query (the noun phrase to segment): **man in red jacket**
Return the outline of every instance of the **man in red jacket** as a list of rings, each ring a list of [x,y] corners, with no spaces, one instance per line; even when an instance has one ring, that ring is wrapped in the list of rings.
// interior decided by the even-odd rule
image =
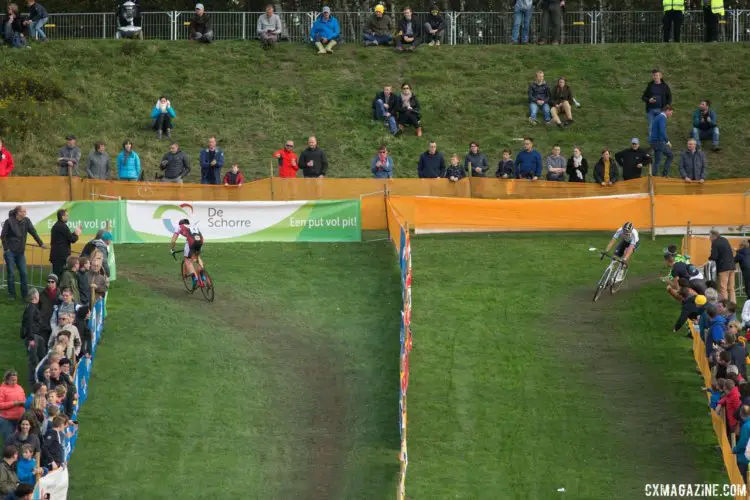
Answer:
[[[279,150],[274,153],[273,157],[279,160],[279,176],[283,178],[291,178],[295,177],[299,168],[297,155],[293,152],[294,145],[293,141],[287,140],[283,149]]]
[[[6,177],[10,175],[14,168],[14,163],[13,158],[11,154],[5,147],[1,138],[0,140],[0,177]]]

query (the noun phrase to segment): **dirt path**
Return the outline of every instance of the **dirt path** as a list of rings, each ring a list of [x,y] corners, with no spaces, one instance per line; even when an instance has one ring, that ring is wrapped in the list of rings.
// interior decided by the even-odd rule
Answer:
[[[296,370],[296,377],[304,386],[301,391],[308,396],[304,401],[288,401],[290,408],[280,408],[280,419],[303,412],[304,418],[297,417],[291,425],[299,425],[299,419],[306,423],[305,428],[298,429],[298,434],[308,451],[301,455],[298,470],[305,470],[307,489],[304,498],[311,500],[333,499],[340,496],[340,481],[343,476],[345,456],[347,451],[345,435],[345,413],[347,406],[347,397],[343,379],[334,369],[336,361],[331,351],[313,343],[307,333],[289,326],[277,314],[260,308],[246,297],[223,290],[218,285],[216,301],[210,304],[203,301],[201,297],[188,297],[181,283],[132,269],[118,270],[122,277],[144,284],[156,292],[171,299],[184,301],[192,307],[202,307],[213,323],[226,325],[239,332],[252,331],[254,336],[280,365]]]

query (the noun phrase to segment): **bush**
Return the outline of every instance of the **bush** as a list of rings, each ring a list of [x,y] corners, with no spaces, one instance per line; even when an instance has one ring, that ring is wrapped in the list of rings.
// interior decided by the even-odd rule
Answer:
[[[53,81],[48,79],[43,79],[35,76],[14,74],[10,73],[0,77],[0,100],[11,99],[32,99],[41,102],[48,102],[53,100],[62,98],[64,93],[61,87]]]

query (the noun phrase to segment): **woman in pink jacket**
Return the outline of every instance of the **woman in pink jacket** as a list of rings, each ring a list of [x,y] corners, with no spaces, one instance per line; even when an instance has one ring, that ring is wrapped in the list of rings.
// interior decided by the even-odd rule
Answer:
[[[3,442],[6,442],[9,436],[13,434],[24,412],[25,398],[25,392],[21,385],[18,384],[18,376],[16,371],[12,370],[8,370],[4,375],[3,382],[0,386],[0,432],[3,438]]]

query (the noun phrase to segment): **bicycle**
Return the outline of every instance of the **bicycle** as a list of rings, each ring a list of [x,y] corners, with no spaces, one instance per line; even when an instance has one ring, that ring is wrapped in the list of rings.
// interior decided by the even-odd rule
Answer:
[[[600,297],[605,288],[609,288],[612,295],[616,293],[622,286],[625,280],[628,268],[628,264],[620,258],[611,255],[602,251],[600,261],[606,256],[611,260],[611,262],[604,271],[597,285],[593,299],[595,303]],[[620,280],[615,279],[620,274]]]
[[[180,274],[187,292],[193,294],[198,289],[200,289],[203,296],[208,302],[213,302],[215,295],[213,280],[204,267],[198,274],[196,287],[193,287],[192,274],[187,272],[184,259],[180,259]],[[172,252],[173,259],[178,260],[176,254],[185,252],[181,250]]]

